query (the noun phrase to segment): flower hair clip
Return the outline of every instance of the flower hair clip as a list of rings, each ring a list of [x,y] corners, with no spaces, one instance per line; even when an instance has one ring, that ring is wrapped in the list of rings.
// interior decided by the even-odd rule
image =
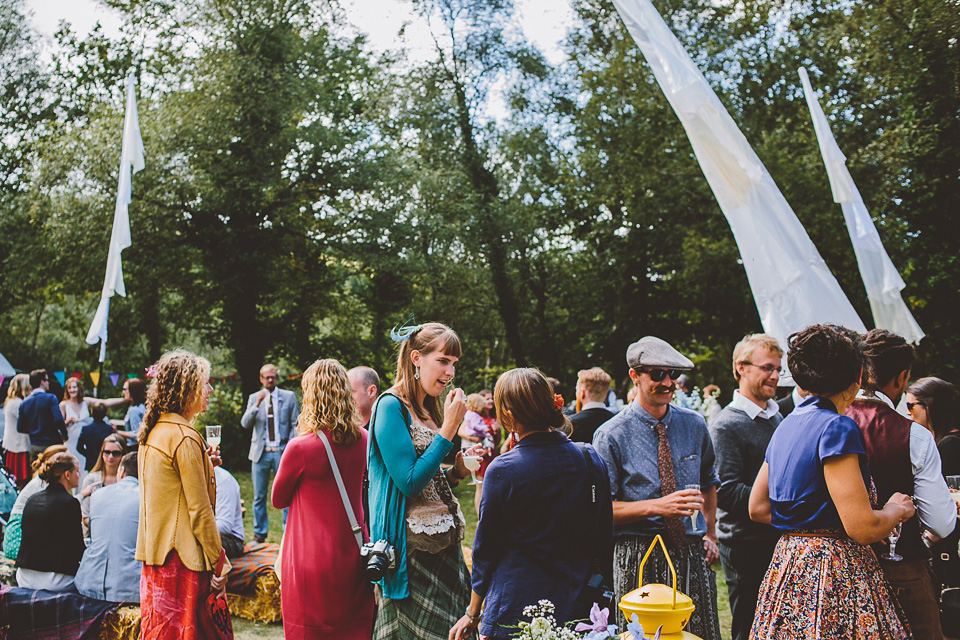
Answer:
[[[153,364],[145,368],[145,376],[150,379],[155,378],[157,373],[157,364]]]
[[[394,327],[390,333],[390,338],[395,342],[402,342],[408,340],[412,334],[419,330],[424,325],[420,324],[413,324],[414,320],[412,312],[402,324]]]
[[[557,409],[562,411],[565,405],[564,399],[561,394],[554,394],[555,405]]]

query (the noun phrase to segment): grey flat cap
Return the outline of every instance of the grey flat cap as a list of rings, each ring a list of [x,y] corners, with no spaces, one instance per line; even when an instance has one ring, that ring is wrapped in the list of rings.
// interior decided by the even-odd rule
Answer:
[[[626,353],[627,365],[632,368],[643,367],[657,367],[667,369],[675,369],[688,370],[694,368],[693,362],[678,351],[664,340],[653,336],[646,336],[629,346]]]

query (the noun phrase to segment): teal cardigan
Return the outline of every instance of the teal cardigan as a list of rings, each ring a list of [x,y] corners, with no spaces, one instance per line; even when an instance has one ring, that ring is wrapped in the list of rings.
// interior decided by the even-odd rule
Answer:
[[[394,395],[385,392],[375,403],[369,434],[368,461],[370,524],[370,541],[387,540],[396,550],[396,569],[388,572],[380,582],[384,597],[391,599],[402,599],[410,596],[407,568],[406,525],[406,499],[420,494],[434,476],[443,459],[454,444],[438,434],[424,453],[418,457],[414,448],[409,429],[411,422],[410,413],[402,402]]]

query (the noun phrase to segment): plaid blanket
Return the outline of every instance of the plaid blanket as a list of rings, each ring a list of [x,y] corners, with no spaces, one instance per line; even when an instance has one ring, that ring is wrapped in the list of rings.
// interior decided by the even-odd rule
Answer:
[[[244,555],[231,559],[232,568],[228,576],[227,591],[231,593],[245,593],[254,590],[258,576],[274,572],[274,566],[280,547],[277,543],[262,543],[250,542],[244,546]]]
[[[120,605],[85,597],[75,593],[57,592],[2,586],[0,590],[0,620],[9,627],[9,636],[24,640],[79,640],[95,637],[105,616]]]

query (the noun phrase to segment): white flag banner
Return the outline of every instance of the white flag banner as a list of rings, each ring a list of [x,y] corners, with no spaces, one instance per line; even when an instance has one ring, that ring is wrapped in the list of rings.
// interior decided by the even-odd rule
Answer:
[[[814,93],[806,70],[800,67],[799,72],[835,202],[840,204],[853,246],[872,311],[875,326],[903,336],[909,342],[918,343],[925,335],[900,295],[905,285],[883,246],[879,234],[845,163],[846,158],[835,141],[824,113]]]
[[[814,323],[833,323],[861,332],[865,331],[864,325],[770,175],[693,61],[649,0],[613,0],[628,30],[649,63],[660,86],[684,127],[703,172],[733,232],[764,329],[785,347],[788,335]]]
[[[105,277],[100,302],[86,339],[87,344],[101,343],[99,361],[104,362],[109,310],[109,299],[115,294],[126,296],[122,269],[121,252],[131,245],[131,235],[128,208],[132,198],[132,175],[144,167],[144,150],[138,122],[134,77],[131,72],[126,79],[126,110],[123,133],[117,195]]]

